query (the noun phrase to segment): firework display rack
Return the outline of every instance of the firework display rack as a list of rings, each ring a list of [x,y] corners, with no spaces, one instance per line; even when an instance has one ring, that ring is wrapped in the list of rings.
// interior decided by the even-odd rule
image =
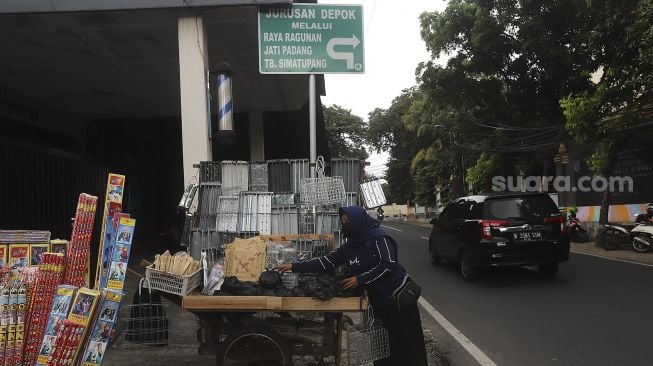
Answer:
[[[124,295],[123,289],[136,221],[121,211],[125,176],[110,173],[104,205],[100,253],[98,285],[93,289],[89,287],[91,242],[98,205],[98,197],[83,193],[79,196],[69,240],[57,239],[51,240],[50,232],[38,230],[0,230],[0,366],[80,366],[100,366],[108,347],[117,322],[121,302]]]

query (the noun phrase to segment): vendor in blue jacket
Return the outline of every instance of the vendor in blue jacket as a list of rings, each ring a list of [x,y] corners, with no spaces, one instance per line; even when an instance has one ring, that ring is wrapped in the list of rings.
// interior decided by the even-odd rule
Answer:
[[[397,260],[397,243],[380,228],[378,222],[368,215],[362,207],[353,206],[339,208],[339,214],[342,225],[342,234],[348,239],[347,243],[325,256],[299,263],[286,263],[276,268],[282,272],[290,270],[300,273],[330,271],[343,264],[347,264],[354,275],[342,281],[346,290],[361,286],[365,288],[376,318],[381,320],[389,335],[391,356],[374,362],[375,366],[389,365],[420,366],[428,365],[421,322],[417,303],[399,308],[393,297],[393,293],[403,284],[406,273]]]

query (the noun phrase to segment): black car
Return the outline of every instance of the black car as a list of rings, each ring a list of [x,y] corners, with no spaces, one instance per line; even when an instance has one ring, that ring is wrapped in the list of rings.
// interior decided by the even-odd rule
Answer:
[[[497,194],[463,197],[448,205],[437,219],[432,220],[433,227],[429,240],[430,259],[436,265],[444,259],[460,263],[461,273],[465,280],[471,281],[477,278],[482,268],[492,266],[514,266],[537,265],[544,276],[553,277],[558,273],[559,262],[569,260],[569,238],[565,230],[565,221],[557,206],[547,193],[502,193]]]

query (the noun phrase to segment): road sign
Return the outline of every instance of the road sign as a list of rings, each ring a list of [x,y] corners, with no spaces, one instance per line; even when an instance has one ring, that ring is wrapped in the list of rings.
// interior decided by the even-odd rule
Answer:
[[[261,73],[268,74],[312,73],[364,73],[363,21],[362,5],[294,4],[290,6],[261,6],[258,14],[259,20],[259,69]]]

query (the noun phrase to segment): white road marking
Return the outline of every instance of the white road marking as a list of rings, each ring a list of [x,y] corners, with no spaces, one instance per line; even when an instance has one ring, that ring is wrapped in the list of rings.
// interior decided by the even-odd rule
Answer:
[[[471,356],[475,358],[478,363],[483,366],[496,366],[496,364],[483,352],[452,324],[425,299],[421,296],[418,301],[418,302],[442,327],[468,351]]]
[[[429,238],[427,237],[421,236],[422,239],[429,240]]]
[[[570,251],[570,252],[583,255],[609,260],[621,262],[638,265],[650,267],[653,267],[653,265],[649,264],[642,263],[636,262],[620,259],[606,257],[597,255],[591,254],[575,251]]]
[[[389,226],[383,225],[381,225],[381,227],[386,228],[397,231],[401,232],[404,230],[394,228]]]

